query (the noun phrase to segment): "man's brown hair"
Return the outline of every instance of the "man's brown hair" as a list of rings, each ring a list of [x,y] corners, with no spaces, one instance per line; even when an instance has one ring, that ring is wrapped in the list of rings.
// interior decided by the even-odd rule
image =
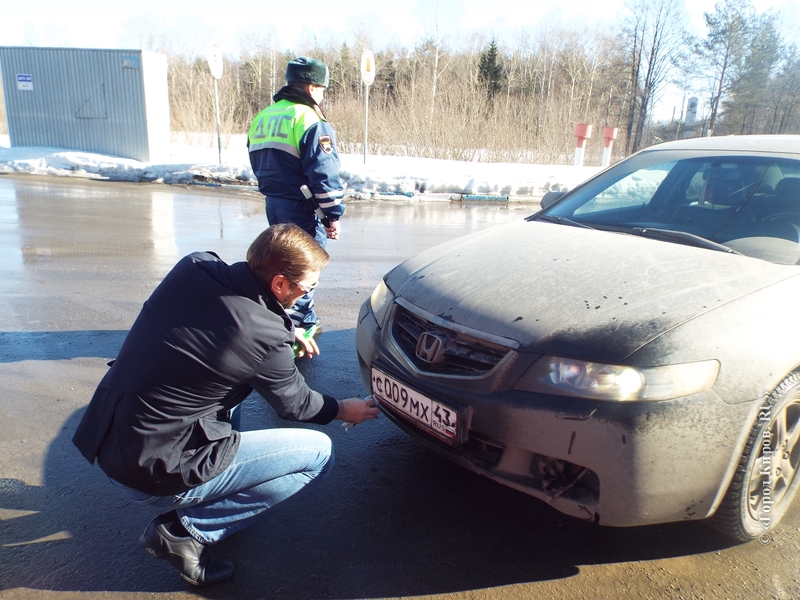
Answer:
[[[328,265],[329,255],[312,236],[293,223],[283,223],[271,226],[262,232],[252,243],[247,252],[247,261],[252,271],[262,284],[268,289],[275,275],[281,274],[293,283],[300,281],[309,272],[320,271]]]

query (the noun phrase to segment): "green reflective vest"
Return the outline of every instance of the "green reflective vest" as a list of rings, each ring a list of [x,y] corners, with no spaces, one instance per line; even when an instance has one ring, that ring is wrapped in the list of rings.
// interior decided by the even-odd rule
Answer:
[[[258,113],[251,124],[248,135],[250,152],[268,148],[281,150],[299,159],[300,155],[300,141],[306,131],[315,124],[323,120],[312,107],[291,102],[284,99],[264,109]]]

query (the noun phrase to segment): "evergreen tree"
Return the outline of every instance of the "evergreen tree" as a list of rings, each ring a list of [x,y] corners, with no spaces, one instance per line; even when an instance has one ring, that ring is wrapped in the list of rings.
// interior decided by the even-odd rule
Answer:
[[[728,96],[734,83],[739,80],[744,68],[752,40],[752,31],[749,23],[755,18],[750,0],[724,0],[715,6],[715,13],[704,13],[707,31],[706,37],[697,48],[700,59],[712,82],[708,135],[713,135],[716,123],[723,106],[722,101],[724,97]]]
[[[749,22],[749,47],[743,59],[736,79],[731,82],[729,96],[723,101],[724,111],[718,122],[722,127],[722,131],[718,126],[718,133],[741,134],[766,133],[768,118],[765,113],[770,111],[768,92],[775,68],[780,59],[781,49],[780,39],[773,16],[767,15]]]
[[[787,48],[785,61],[777,74],[770,83],[770,98],[772,109],[772,115],[768,132],[778,134],[800,132],[800,51],[795,45]]]
[[[502,65],[499,60],[499,55],[497,46],[495,40],[491,40],[489,47],[480,54],[479,65],[478,80],[486,91],[489,100],[492,100],[495,94],[502,89],[505,77],[505,73]]]

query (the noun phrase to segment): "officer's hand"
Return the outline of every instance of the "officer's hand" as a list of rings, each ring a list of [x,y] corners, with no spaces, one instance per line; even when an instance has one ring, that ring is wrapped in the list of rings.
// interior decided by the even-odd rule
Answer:
[[[298,357],[306,356],[310,359],[315,355],[320,355],[320,350],[314,338],[307,339],[303,337],[305,330],[300,328],[295,328],[294,334],[296,340],[302,347],[298,353]]]
[[[330,222],[330,227],[325,227],[325,231],[328,239],[338,239],[341,229],[340,220]]]
[[[366,420],[376,419],[379,415],[379,410],[377,406],[377,401],[371,396],[365,399],[359,398],[350,398],[338,401],[339,405],[339,410],[336,419],[354,424],[359,424]]]

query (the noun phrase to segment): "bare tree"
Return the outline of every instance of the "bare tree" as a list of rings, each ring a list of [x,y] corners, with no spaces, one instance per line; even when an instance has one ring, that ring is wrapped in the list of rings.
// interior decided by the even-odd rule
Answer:
[[[678,0],[631,0],[627,6],[631,14],[627,19],[625,28],[630,65],[630,103],[628,109],[628,121],[626,125],[628,150],[633,153],[645,146],[645,131],[653,104],[661,88],[668,80],[673,64],[670,57],[679,51],[684,36],[686,16]]]
[[[282,57],[277,49],[277,40],[274,30],[265,32],[258,29],[252,29],[238,37],[238,41],[240,49],[239,77],[242,90],[241,103],[241,110],[249,114],[250,118],[267,105],[271,104],[273,96],[283,84],[282,77],[285,65]]]
[[[370,94],[370,152],[451,159],[569,163],[572,159],[574,121],[619,127],[622,134],[615,148],[619,157],[647,144],[659,124],[651,124],[652,107],[670,81],[687,90],[692,87],[688,67],[676,77],[671,70],[689,62],[679,51],[683,23],[677,0],[629,0],[629,17],[612,32],[547,25],[507,40],[501,32],[491,36],[481,33],[452,45],[446,33],[453,7],[451,0],[424,4],[424,22],[431,23],[432,34],[411,48],[386,47],[376,52],[377,75]],[[222,133],[245,133],[255,113],[269,103],[282,82],[286,61],[300,53],[322,59],[331,69],[331,82],[323,108],[336,130],[341,151],[358,154],[363,148],[363,94],[358,57],[371,42],[363,32],[340,39],[307,42],[297,51],[277,51],[274,30],[254,30],[240,40],[240,52],[225,52],[225,73],[219,84]],[[800,60],[796,50],[785,49],[774,30],[762,29],[761,37],[752,38],[758,51],[729,62],[725,87],[716,124],[718,131],[800,132]],[[142,45],[167,53],[172,129],[209,135],[214,129],[213,82],[203,53],[196,52],[196,42],[180,41],[188,49],[177,53],[179,42],[169,34],[169,26],[160,29],[151,24],[133,29]],[[586,164],[599,163],[602,147],[594,139],[586,148]],[[678,137],[674,124],[664,124],[657,130],[660,137]],[[487,111],[487,85],[494,89],[495,110]],[[717,90],[718,76],[707,59],[704,75],[713,74]],[[497,85],[502,85],[503,102],[498,102]],[[777,48],[780,61],[769,66]],[[748,0],[724,0],[728,3],[746,4]],[[499,77],[498,65],[503,65],[503,79]]]

